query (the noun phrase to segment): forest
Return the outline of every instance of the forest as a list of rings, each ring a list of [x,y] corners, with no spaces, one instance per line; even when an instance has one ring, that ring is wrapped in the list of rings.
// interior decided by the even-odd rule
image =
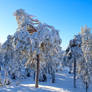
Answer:
[[[29,14],[22,9],[19,9],[14,12],[14,16],[16,19],[18,26],[15,33],[13,35],[9,35],[7,36],[7,40],[2,44],[0,44],[0,92],[44,92],[42,91],[51,92],[92,92],[92,42],[92,35],[90,27],[89,29],[85,24],[85,27],[81,27],[81,32],[73,36],[75,37],[69,41],[69,44],[66,50],[62,50],[62,40],[59,34],[59,30],[55,29],[55,27],[41,22],[34,16]],[[26,88],[22,89],[24,84],[32,85],[28,88],[32,88],[30,89]],[[65,79],[60,80],[58,79],[65,77]],[[55,85],[58,89],[54,89]],[[52,86],[51,89],[48,87]],[[43,89],[47,89],[48,90],[43,90]],[[14,88],[11,87],[14,86]],[[70,89],[67,88],[71,87],[70,88]],[[24,83],[23,85],[21,84]],[[19,87],[21,88],[16,88]]]

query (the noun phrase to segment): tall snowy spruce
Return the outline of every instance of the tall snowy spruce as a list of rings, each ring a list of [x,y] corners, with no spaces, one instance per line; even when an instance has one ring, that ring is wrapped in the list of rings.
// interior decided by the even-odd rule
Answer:
[[[90,32],[90,28],[87,28],[86,24],[84,29],[82,26],[81,30],[82,40],[82,49],[85,61],[84,62],[83,67],[82,65],[82,69],[81,76],[82,74],[82,79],[86,87],[86,92],[88,92],[89,85],[92,81],[92,33]]]
[[[54,27],[44,23],[42,23],[37,19],[35,19],[35,17],[27,13],[22,9],[18,9],[20,10],[16,10],[16,13],[15,11],[14,16],[16,16],[16,18],[18,25],[17,31],[13,34],[15,35],[10,35],[8,36],[6,41],[2,46],[4,52],[3,63],[4,64],[3,68],[5,72],[5,83],[8,84],[12,82],[11,78],[12,79],[15,79],[19,81],[20,80],[28,76],[31,76],[31,79],[34,74],[36,75],[36,87],[38,87],[38,81],[46,81],[47,79],[47,74],[49,74],[50,75],[52,79],[52,83],[56,82],[55,81],[55,73],[58,68],[59,64],[60,65],[62,54],[62,50],[60,46],[61,42],[61,40],[58,31]],[[39,64],[38,61],[40,62]],[[37,62],[38,64],[37,66]]]
[[[64,61],[64,62],[68,67],[69,65],[70,70],[69,73],[72,73],[73,71],[74,75],[74,88],[76,88],[76,76],[80,74],[81,70],[81,66],[83,62],[83,53],[81,47],[81,34],[77,34],[79,35],[75,35],[73,40],[70,40],[69,45],[65,52]]]

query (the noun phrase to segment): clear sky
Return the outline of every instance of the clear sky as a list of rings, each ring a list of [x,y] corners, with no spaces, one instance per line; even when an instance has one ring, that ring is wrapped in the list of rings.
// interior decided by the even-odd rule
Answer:
[[[44,22],[50,25],[52,25],[57,29],[59,30],[60,36],[62,40],[62,45],[61,45],[63,48],[64,49],[68,46],[69,40],[73,38],[74,35],[79,33],[80,31],[81,26],[84,26],[86,24],[90,27],[92,27],[92,0],[0,0],[0,42],[2,43],[6,40],[7,36],[7,35],[12,34],[16,31],[17,25],[15,17],[13,15],[14,11],[21,8],[27,10],[25,11],[33,15],[37,16],[38,19],[42,22]]]

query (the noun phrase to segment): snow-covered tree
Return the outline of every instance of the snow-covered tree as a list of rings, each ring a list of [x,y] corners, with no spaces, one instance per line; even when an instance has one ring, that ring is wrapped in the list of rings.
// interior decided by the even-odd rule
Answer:
[[[91,34],[89,27],[88,29],[86,25],[84,29],[83,27],[81,30],[82,40],[82,49],[85,61],[82,67],[82,72],[81,73],[82,79],[86,87],[86,92],[88,91],[88,89],[89,85],[92,80],[91,75],[92,77],[92,32]]]
[[[33,52],[32,53],[34,54],[32,54],[30,58],[29,56],[30,60],[28,62],[30,61],[34,63],[36,62],[36,56],[38,52],[40,56],[40,62],[44,62],[46,63],[46,67],[45,65],[46,68],[48,64],[48,68],[52,75],[53,75],[53,72],[54,74],[56,67],[55,69],[56,64],[55,63],[60,61],[60,56],[59,54],[61,53],[61,49],[60,44],[61,44],[61,40],[59,36],[58,30],[57,30],[52,26],[45,24],[43,24],[36,19],[31,18],[34,17],[24,12],[26,11],[23,10],[17,10],[15,14],[17,20],[19,25],[18,30],[24,30],[29,32],[30,33],[31,33],[30,37],[31,37],[32,40],[33,38],[33,47],[31,48]],[[41,69],[43,70],[42,67]],[[29,30],[30,28],[30,32]],[[49,69],[50,68],[52,69]]]
[[[76,73],[80,73],[81,69],[81,65],[83,61],[83,57],[82,59],[83,55],[83,53],[81,47],[81,34],[77,34],[79,35],[75,35],[74,39],[72,41],[71,39],[68,47],[66,50],[64,60],[66,60],[67,65],[70,67],[70,74],[73,70],[74,76],[74,87],[76,87]]]
[[[37,61],[37,56],[39,53],[40,69],[40,75],[39,80],[42,81],[47,79],[47,74],[50,74],[52,77],[52,82],[55,82],[55,73],[57,69],[60,64],[62,57],[62,48],[60,47],[61,41],[58,31],[54,27],[44,23],[39,22],[39,20],[33,18],[35,17],[25,12],[24,10],[20,9],[19,10],[15,10],[17,11],[13,14],[17,17],[16,18],[18,25],[17,31],[12,36],[10,35],[8,36],[6,41],[2,46],[4,53],[3,62],[4,68],[3,68],[5,72],[5,80],[15,79],[19,79],[24,78],[28,75],[28,76],[33,75],[33,72],[35,72],[37,67],[36,65]]]

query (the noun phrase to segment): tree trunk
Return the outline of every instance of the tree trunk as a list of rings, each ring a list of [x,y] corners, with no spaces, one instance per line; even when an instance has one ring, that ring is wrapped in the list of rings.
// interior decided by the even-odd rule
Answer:
[[[74,56],[74,88],[76,88],[76,60]]]
[[[55,73],[52,73],[52,83],[55,83]]]
[[[88,83],[86,81],[86,92],[88,92]]]
[[[34,72],[34,76],[33,77],[35,81],[35,70]]]
[[[35,88],[39,88],[38,87],[39,75],[39,55],[37,55],[37,67],[35,79]]]

